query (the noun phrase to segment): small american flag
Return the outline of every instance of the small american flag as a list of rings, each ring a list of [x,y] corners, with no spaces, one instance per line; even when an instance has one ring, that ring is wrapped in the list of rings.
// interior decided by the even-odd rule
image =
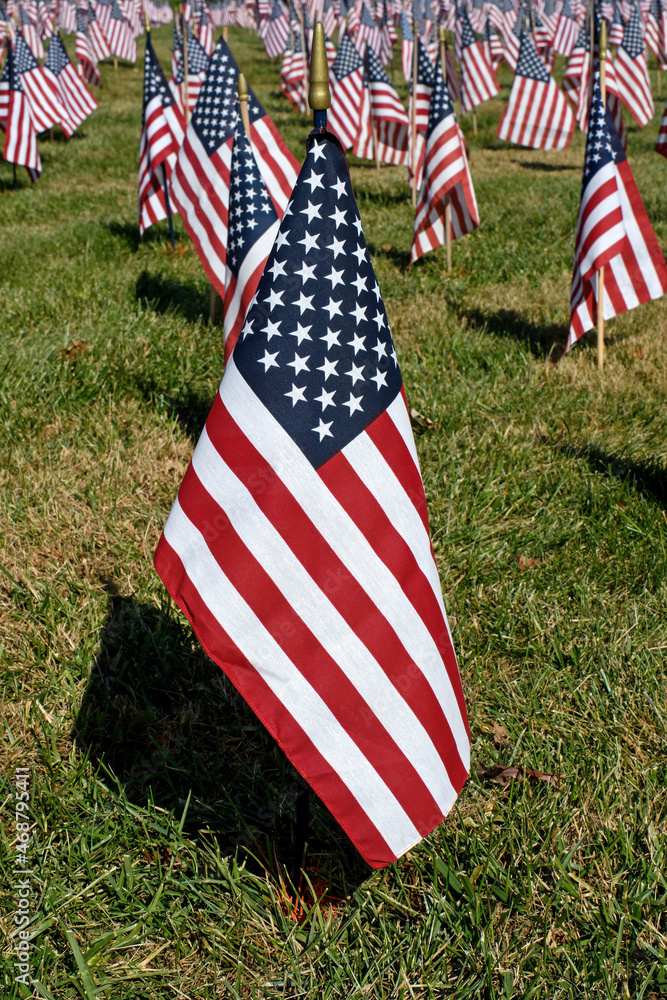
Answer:
[[[596,75],[585,157],[581,202],[575,240],[575,258],[571,294],[571,324],[566,350],[597,323],[598,288],[595,275],[604,264],[604,317],[610,318],[667,293],[667,266],[644,208],[612,119],[603,107],[598,76]]]
[[[96,59],[98,62],[110,56],[111,52],[108,42],[100,21],[97,16],[92,2],[88,2],[87,9],[87,32],[89,41]]]
[[[137,60],[137,49],[136,42],[129,23],[123,14],[117,0],[111,0],[109,26],[106,36],[110,51],[113,55],[135,64]]]
[[[638,6],[635,6],[625,30],[622,43],[618,47],[614,62],[620,95],[621,99],[639,126],[643,127],[653,118],[654,106],[644,44],[642,38],[641,23]]]
[[[305,113],[307,110],[306,77],[306,64],[303,56],[301,35],[299,29],[297,32],[292,34],[292,43],[288,44],[285,50],[281,67],[280,82],[281,90],[298,112]]]
[[[76,129],[97,107],[97,103],[88,90],[84,82],[80,79],[71,63],[59,34],[54,34],[51,39],[47,56],[44,67],[45,71],[52,76],[58,91],[60,99],[67,112],[67,117],[59,123],[67,136],[71,136]]]
[[[34,20],[30,15],[24,4],[18,4],[18,22],[19,32],[23,37],[30,50],[36,59],[43,59],[45,54],[41,39],[37,30],[36,15],[36,7]]]
[[[209,66],[209,57],[191,31],[190,27],[186,24],[187,42],[188,82],[187,102],[189,115],[193,112]],[[170,82],[170,87],[180,112],[185,117],[185,107],[184,92],[185,80],[183,50],[183,35],[177,22],[175,22],[172,49],[172,78]]]
[[[359,53],[363,54],[365,43],[369,44],[377,53],[381,44],[381,37],[379,28],[374,19],[366,3],[362,0],[361,5],[361,12],[359,26],[355,34],[354,43]]]
[[[538,55],[530,34],[523,31],[516,73],[507,105],[496,133],[497,138],[532,148],[549,149],[564,149],[569,145],[575,126],[574,116],[566,100]]]
[[[340,41],[332,68],[330,81],[331,89],[331,105],[328,116],[329,126],[341,143],[344,149],[352,147],[356,141],[359,130],[364,94],[364,62],[347,33]]]
[[[331,134],[318,133],[313,140],[241,334],[156,551],[155,567],[173,598],[188,617],[207,653],[226,673],[371,866],[383,868],[419,842],[443,820],[466,779],[469,763],[469,735],[462,689],[429,538],[426,506],[397,359],[342,152]]]
[[[226,289],[224,301],[223,327],[225,344],[225,360],[229,361],[275,240],[279,225],[279,219],[269,196],[242,124],[241,118],[237,115],[232,153],[230,184]]]
[[[500,89],[493,70],[486,57],[482,43],[477,40],[465,8],[462,8],[461,19],[462,26],[461,47],[461,109],[463,113],[469,111],[498,94]]]
[[[76,12],[76,44],[77,70],[80,76],[88,82],[101,88],[102,84],[97,62],[87,30],[87,15],[85,11],[77,7]]]
[[[36,181],[41,173],[41,162],[37,146],[35,129],[29,103],[25,92],[21,75],[17,70],[13,45],[9,40],[7,51],[7,68],[9,94],[3,151],[3,158],[7,161],[26,167],[32,181]]]
[[[392,85],[387,74],[374,50],[368,45],[366,53],[366,73],[369,86],[371,107],[371,117],[377,140],[375,153],[379,161],[395,165],[408,165],[410,126],[407,114],[398,94]]]
[[[16,37],[14,48],[14,74],[19,77],[28,103],[36,133],[43,131],[67,119],[67,112],[60,99],[57,85],[38,63],[20,33]]]
[[[139,164],[138,193],[139,226],[141,236],[150,225],[167,217],[167,210],[165,186],[169,181],[184,134],[184,120],[178,109],[154,50],[149,32],[147,31],[144,70],[143,106]],[[170,205],[170,211],[176,210]]]
[[[281,0],[273,0],[273,4],[264,35],[263,40],[267,54],[271,59],[275,58],[283,51],[288,40],[290,31],[287,10]]]
[[[465,144],[438,59],[435,74],[435,86],[431,99],[431,108],[425,150],[423,179],[417,202],[411,264],[427,251],[445,243],[445,212],[448,198],[451,208],[451,231],[454,238],[470,232],[479,225],[479,216],[467,159]]]
[[[205,0],[195,0],[195,8],[198,23],[197,36],[199,42],[206,54],[211,57],[214,47],[214,32],[212,19],[208,5]]]
[[[205,271],[219,294],[224,297],[226,269],[226,253],[230,168],[237,93],[238,68],[227,45],[221,37],[216,46],[172,176],[172,192],[185,226],[194,243]],[[248,108],[251,138],[259,168],[277,213],[282,217],[297,174],[297,164],[273,123],[249,88]]]
[[[570,5],[569,0],[563,0],[563,5],[559,14],[557,26],[553,41],[553,48],[559,53],[567,57],[571,55],[576,43],[579,29]]]

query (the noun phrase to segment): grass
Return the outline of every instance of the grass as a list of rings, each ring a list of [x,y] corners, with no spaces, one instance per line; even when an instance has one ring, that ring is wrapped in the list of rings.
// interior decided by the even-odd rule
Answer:
[[[100,107],[70,143],[40,141],[44,178],[11,193],[11,166],[0,163],[0,333],[0,502],[2,534],[0,601],[3,840],[0,927],[5,945],[3,997],[52,1000],[207,998],[598,998],[667,996],[667,770],[665,763],[667,600],[667,302],[655,302],[609,323],[607,365],[600,376],[590,339],[553,367],[565,339],[584,138],[578,132],[569,151],[548,154],[505,146],[493,137],[506,94],[480,109],[478,136],[464,122],[482,223],[479,232],[454,244],[451,276],[436,251],[407,271],[413,214],[403,171],[352,161],[352,178],[395,338],[417,435],[435,548],[470,712],[475,763],[527,767],[562,776],[558,785],[517,781],[503,787],[472,776],[449,819],[420,846],[383,873],[367,870],[322,806],[313,803],[302,917],[296,921],[281,881],[291,869],[299,781],[291,767],[198,644],[152,571],[152,552],[222,374],[222,331],[208,323],[208,286],[195,253],[177,219],[178,253],[169,252],[165,223],[138,240],[135,204],[142,70],[104,66]],[[30,961],[35,991],[13,981],[14,770],[30,767],[32,884]],[[289,111],[258,41],[235,29],[232,49],[294,151],[301,156],[308,120]],[[653,152],[658,116],[646,130],[629,129],[629,158],[660,242],[667,249],[666,164]],[[158,54],[167,66],[169,31],[156,31]]]

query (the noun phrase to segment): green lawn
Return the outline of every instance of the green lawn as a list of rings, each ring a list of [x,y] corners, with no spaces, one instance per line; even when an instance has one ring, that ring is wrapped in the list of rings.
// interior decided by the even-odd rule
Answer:
[[[569,323],[569,291],[584,142],[579,132],[566,153],[511,149],[493,137],[508,90],[480,110],[477,137],[463,120],[482,223],[478,232],[455,243],[451,276],[438,250],[407,271],[414,215],[403,170],[352,161],[352,179],[395,339],[416,431],[437,558],[468,704],[473,738],[473,774],[448,820],[421,845],[383,873],[368,870],[322,806],[314,803],[300,920],[281,885],[291,868],[297,784],[295,772],[196,641],[151,568],[153,550],[222,374],[222,332],[208,322],[209,290],[196,254],[177,218],[177,254],[169,249],[166,222],[137,238],[136,181],[141,112],[142,67],[104,65],[99,109],[70,141],[39,141],[45,173],[35,186],[0,161],[0,532],[0,635],[3,810],[1,908],[6,998],[145,1000],[221,998],[566,998],[667,998],[667,584],[667,301],[655,302],[609,323],[606,367],[600,376],[591,338],[556,365]],[[28,766],[31,821],[30,971],[40,985],[33,990],[14,982],[15,767]],[[309,120],[292,112],[278,90],[279,64],[270,65],[258,40],[236,28],[229,39],[238,61],[296,155],[302,157]],[[658,239],[667,250],[667,163],[653,152],[660,111],[647,129],[629,128],[629,159]],[[475,764],[530,768],[560,776],[559,783],[515,781],[506,786],[480,781]],[[155,32],[158,55],[168,68],[169,28]]]

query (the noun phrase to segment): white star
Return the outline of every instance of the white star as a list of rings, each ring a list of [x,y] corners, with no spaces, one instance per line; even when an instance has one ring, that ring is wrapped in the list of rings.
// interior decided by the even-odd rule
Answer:
[[[373,320],[376,324],[378,328],[378,332],[386,325],[386,321],[385,317],[381,312],[377,312]]]
[[[325,156],[325,143],[314,143],[310,151],[314,158],[314,161],[317,162],[321,157]]]
[[[301,292],[298,299],[292,304],[299,307],[300,311],[300,315],[303,315],[304,311],[309,310],[314,310],[314,307],[312,305],[312,300],[315,295],[307,296],[302,292]]]
[[[267,322],[265,328],[261,331],[267,335],[267,340],[270,341],[274,335],[281,336],[283,335],[279,332],[279,327],[282,321],[274,322],[267,318]]]
[[[345,183],[343,179],[339,177],[337,181],[331,186],[336,192],[338,198],[342,197],[345,193]]]
[[[285,245],[289,245],[288,240],[288,233],[282,229],[277,233],[274,249],[279,249]]]
[[[364,322],[366,319],[366,311],[367,307],[361,307],[359,303],[357,302],[354,309],[350,313],[350,315],[355,317],[357,325],[363,320]]]
[[[366,253],[365,249],[358,245],[356,249],[351,253],[357,257],[359,266],[361,265],[365,257],[365,253]]]
[[[335,394],[335,389],[329,392],[323,388],[322,388],[320,396],[316,397],[315,396],[315,400],[321,402],[323,412],[327,406],[333,406],[337,405],[333,402],[333,398]]]
[[[320,418],[318,427],[312,428],[313,432],[319,433],[320,444],[325,437],[330,436],[333,438],[333,435],[330,429],[332,425],[333,421],[326,423]]]
[[[378,339],[377,344],[371,349],[377,352],[378,358],[377,357],[378,363],[384,357],[386,357],[386,344]]]
[[[344,374],[351,376],[354,386],[358,380],[364,380],[363,371],[363,366],[359,367],[352,363],[352,370]]]
[[[313,190],[317,188],[323,188],[322,180],[323,174],[318,174],[313,170],[312,170],[309,178],[304,180],[304,183],[310,185],[311,195]]]
[[[300,270],[296,271],[295,270],[295,274],[301,276],[303,285],[307,280],[316,280],[314,273],[316,265],[307,265],[304,261]]]
[[[339,284],[343,284],[343,280],[342,276],[344,272],[343,269],[337,270],[332,267],[330,275],[324,276],[326,280],[330,281],[332,286],[332,290]]]
[[[378,391],[382,386],[387,387],[386,378],[386,373],[376,369],[376,374],[373,376],[371,376],[371,380],[375,381]]]
[[[333,214],[328,217],[334,221],[336,225],[336,229],[338,229],[339,225],[345,223],[345,218],[346,212],[341,210],[337,206]]]
[[[293,382],[291,391],[284,394],[287,397],[291,398],[293,407],[295,406],[297,401],[306,401],[305,394],[305,387],[299,388]]]
[[[342,315],[340,307],[342,303],[342,300],[335,301],[330,297],[327,305],[322,308],[329,313],[329,320],[330,322],[334,315]]]
[[[344,245],[345,241],[340,241],[333,237],[332,238],[332,244],[328,247],[334,254],[334,259],[337,259],[338,255],[344,252]]]
[[[295,358],[293,362],[289,362],[288,365],[294,368],[296,377],[301,371],[309,371],[307,363],[309,356],[302,358],[295,353]]]
[[[268,270],[269,273],[271,273],[274,279],[281,275],[285,275],[285,266],[286,262],[279,262],[274,259],[272,266]]]
[[[354,347],[355,358],[359,350],[365,350],[365,337],[360,337],[355,331],[354,337],[352,341],[348,342],[348,346]]]
[[[249,320],[251,321],[246,320],[242,329],[241,334],[242,339],[249,335],[253,333],[253,328],[254,320]]]
[[[361,294],[362,291],[366,291],[366,285],[368,278],[363,276],[363,279],[359,273],[355,280],[349,283],[353,286],[357,288],[357,293]]]
[[[358,410],[363,412],[363,409],[361,405],[361,399],[364,397],[354,397],[351,393],[349,401],[343,403],[342,405],[348,406],[350,411],[349,414],[351,417],[354,412]]]
[[[274,366],[279,367],[278,363],[274,360],[277,356],[278,352],[271,354],[266,350],[265,352],[264,358],[258,359],[258,363],[263,363],[265,367],[265,374],[269,368]]]
[[[321,339],[327,342],[327,349],[330,350],[334,346],[340,346],[340,343],[338,339],[340,331],[335,332],[327,328],[327,334],[319,339]]]
[[[312,222],[313,218],[321,218],[320,214],[321,202],[319,205],[315,205],[309,200],[306,209],[301,210],[300,214],[305,214],[308,218],[308,225]]]
[[[329,376],[333,375],[337,376],[338,374],[336,370],[336,367],[338,363],[338,360],[332,361],[325,357],[323,365],[316,370],[324,372],[324,380],[326,381]]]
[[[312,249],[317,247],[317,241],[318,237],[317,235],[313,235],[306,231],[305,235],[303,240],[298,241],[299,244],[304,245],[306,254]]]
[[[303,340],[307,340],[311,341],[312,339],[309,333],[311,326],[304,327],[299,323],[297,323],[297,329],[289,334],[296,337],[298,346],[299,346]]]
[[[358,217],[353,221],[353,225],[356,227],[358,235],[360,236],[362,232],[362,225],[361,221],[359,217]]]
[[[283,292],[277,292],[275,288],[271,288],[269,295],[264,301],[269,304],[270,311],[277,305],[283,305],[282,298]]]
[[[381,298],[381,295],[379,286],[376,281],[374,288],[372,290],[376,297],[376,300],[379,302]]]

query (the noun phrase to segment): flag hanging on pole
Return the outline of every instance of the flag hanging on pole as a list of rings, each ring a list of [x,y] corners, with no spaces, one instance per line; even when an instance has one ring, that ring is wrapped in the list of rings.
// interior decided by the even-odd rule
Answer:
[[[331,105],[328,118],[330,127],[345,149],[352,147],[356,141],[360,126],[365,97],[364,88],[364,61],[347,33],[340,40],[334,62],[331,69]]]
[[[184,135],[184,122],[155,53],[149,31],[147,32],[145,54],[142,123],[138,185],[139,228],[141,236],[148,227],[176,212],[175,206],[170,203],[167,211],[168,185]]]
[[[472,181],[469,170],[465,142],[454,111],[438,57],[425,149],[423,179],[417,202],[411,260],[411,264],[426,252],[445,243],[445,221],[447,200],[449,200],[451,219],[451,234],[453,238],[472,232],[480,223]]]
[[[71,136],[76,129],[97,107],[97,103],[88,90],[85,84],[74,69],[59,34],[54,34],[51,38],[48,52],[44,67],[45,72],[51,75],[58,91],[59,97],[67,113],[67,117],[59,123],[67,136]]]
[[[470,111],[499,93],[500,89],[491,66],[487,61],[482,43],[477,40],[464,6],[461,17],[462,24],[461,47],[461,109],[463,113]]]
[[[597,325],[598,289],[596,275],[604,264],[604,318],[608,319],[665,294],[667,290],[667,266],[644,208],[629,165],[610,115],[603,108],[598,73],[595,80],[584,166],[581,200],[575,238],[575,257],[571,293],[571,324],[566,350],[570,349],[583,334]]]
[[[14,48],[14,74],[20,77],[23,91],[28,102],[36,133],[44,131],[67,119],[67,112],[60,99],[58,88],[52,77],[39,64],[20,33],[16,37]]]
[[[366,51],[366,74],[369,86],[372,122],[376,137],[375,155],[379,161],[395,165],[408,165],[410,125],[406,111],[379,58],[369,45]]]
[[[431,832],[450,810],[468,774],[470,740],[462,689],[429,537],[427,511],[398,364],[380,292],[366,246],[344,156],[331,133],[315,134],[245,323],[155,554],[155,566],[171,595],[189,619],[207,653],[222,668],[370,865],[378,869],[391,863]]]
[[[8,78],[9,95],[6,120],[4,124],[5,132],[3,148],[3,158],[7,161],[26,167],[32,181],[36,181],[41,174],[41,161],[37,147],[36,134],[31,111],[24,87],[22,78],[16,67],[14,47],[9,39],[7,50]],[[24,41],[17,34],[17,40]]]
[[[620,98],[639,126],[643,127],[653,118],[654,106],[648,71],[646,52],[642,37],[639,7],[635,6],[625,30],[622,43],[618,47],[614,62]]]
[[[217,43],[173,172],[171,190],[186,229],[194,243],[205,271],[219,294],[223,297],[225,287],[229,184],[238,73],[238,68],[227,45],[221,37]],[[250,137],[261,174],[277,213],[282,218],[297,174],[298,166],[275,126],[249,87],[248,109],[250,121]]]

